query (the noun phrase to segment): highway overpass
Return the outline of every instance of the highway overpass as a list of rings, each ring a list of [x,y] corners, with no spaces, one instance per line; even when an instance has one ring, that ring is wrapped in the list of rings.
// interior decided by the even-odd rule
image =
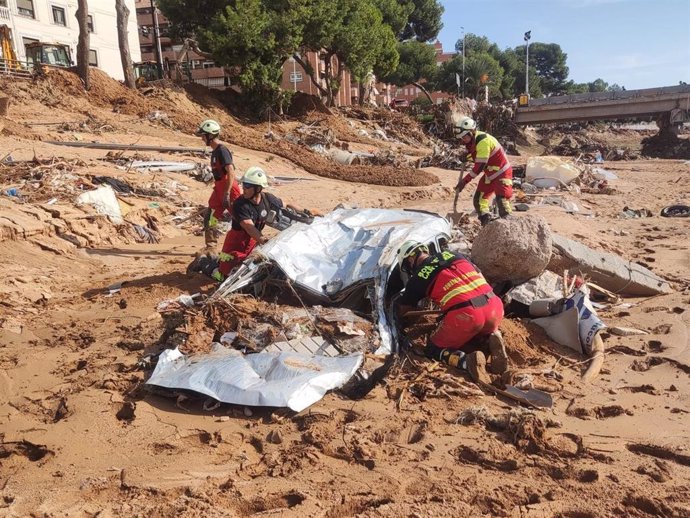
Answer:
[[[541,99],[531,99],[527,107],[518,107],[515,114],[515,122],[521,125],[542,124],[597,120],[628,119],[643,117],[654,117],[662,120],[664,124],[675,124],[690,120],[690,84],[681,86],[665,87],[615,92],[600,92],[548,97]]]

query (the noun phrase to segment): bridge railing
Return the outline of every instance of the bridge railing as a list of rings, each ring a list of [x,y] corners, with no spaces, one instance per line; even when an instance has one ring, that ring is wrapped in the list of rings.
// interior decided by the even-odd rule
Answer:
[[[548,97],[540,99],[530,99],[529,106],[538,106],[560,104],[568,104],[616,100],[622,100],[643,97],[656,97],[661,95],[690,93],[690,85],[678,85],[679,86],[653,88],[610,92],[597,92],[576,94]]]

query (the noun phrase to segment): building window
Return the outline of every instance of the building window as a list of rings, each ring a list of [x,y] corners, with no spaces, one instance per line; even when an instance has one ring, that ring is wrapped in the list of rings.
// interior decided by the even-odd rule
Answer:
[[[8,8],[8,0],[0,0],[0,7]]]
[[[17,0],[17,9],[19,15],[26,16],[31,18],[35,18],[35,13],[33,4],[33,0]]]
[[[52,6],[52,15],[54,24],[61,26],[66,26],[65,8],[60,7]]]
[[[89,65],[92,66],[97,67],[98,65],[98,58],[97,51],[90,48],[89,53]]]
[[[94,32],[94,20],[92,15],[88,15],[87,18],[87,24],[89,34]]]

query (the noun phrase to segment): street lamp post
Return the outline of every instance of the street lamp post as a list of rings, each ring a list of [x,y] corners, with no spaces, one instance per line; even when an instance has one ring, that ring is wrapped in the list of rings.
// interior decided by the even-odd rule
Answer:
[[[461,27],[463,37],[462,50],[462,98],[465,98],[465,34],[464,27]]]
[[[529,41],[531,37],[531,30],[524,33],[524,40],[526,43],[526,64],[525,79],[526,85],[525,92],[529,99]]]

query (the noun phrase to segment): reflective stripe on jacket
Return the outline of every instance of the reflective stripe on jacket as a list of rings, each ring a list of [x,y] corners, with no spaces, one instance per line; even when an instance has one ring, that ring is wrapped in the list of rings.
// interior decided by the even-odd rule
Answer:
[[[465,259],[457,259],[437,273],[428,295],[444,310],[459,303],[467,301],[475,297],[492,292],[491,287],[471,262]],[[441,257],[446,260],[453,259],[453,254],[449,252],[442,252]]]
[[[485,181],[488,183],[500,177],[512,168],[502,147],[495,137],[485,132],[477,131],[475,137],[473,144],[468,148],[469,153],[474,163],[473,169],[465,176],[465,183],[470,181],[483,171],[485,175]]]

